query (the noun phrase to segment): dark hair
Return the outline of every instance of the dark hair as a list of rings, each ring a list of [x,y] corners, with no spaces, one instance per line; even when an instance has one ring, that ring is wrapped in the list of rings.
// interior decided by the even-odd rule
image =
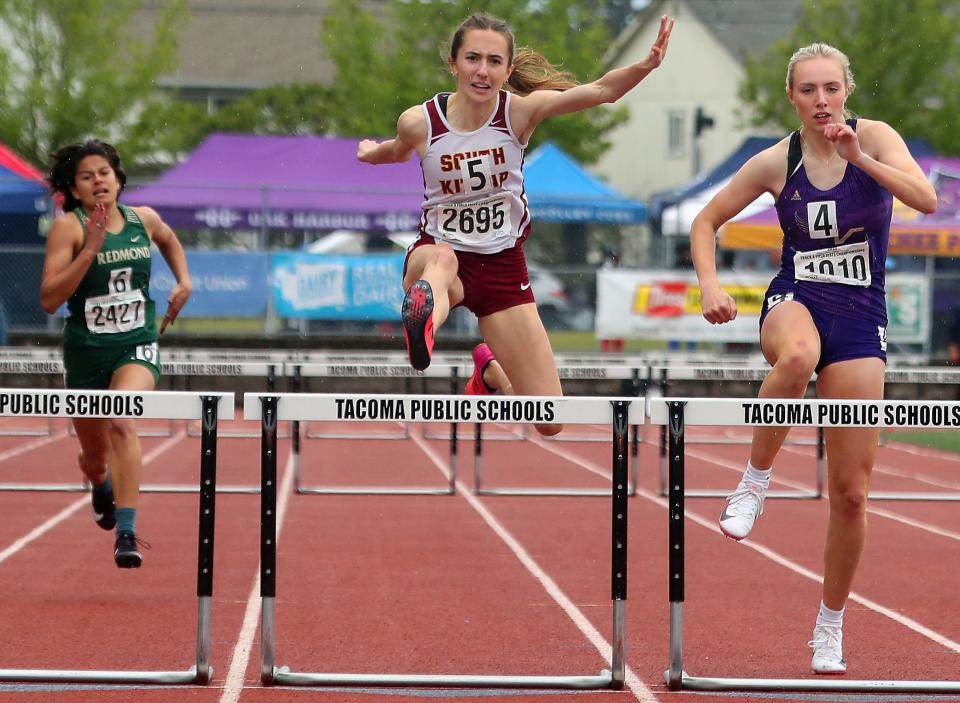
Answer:
[[[120,157],[115,147],[108,143],[96,139],[92,139],[85,142],[72,144],[62,147],[51,156],[51,167],[47,179],[52,194],[60,194],[64,197],[63,208],[64,212],[70,212],[80,207],[81,203],[74,196],[71,189],[75,184],[77,168],[80,162],[88,156],[97,155],[106,159],[112,168],[119,184],[118,194],[123,191],[126,181],[126,174],[123,168]]]
[[[466,18],[454,32],[450,44],[450,59],[455,61],[467,31],[475,29],[496,31],[506,38],[508,47],[508,65],[513,65],[513,70],[507,82],[508,86],[517,94],[526,95],[537,90],[566,90],[579,84],[574,75],[556,67],[536,51],[528,48],[515,49],[515,41],[511,30],[505,21],[485,14],[473,14]]]

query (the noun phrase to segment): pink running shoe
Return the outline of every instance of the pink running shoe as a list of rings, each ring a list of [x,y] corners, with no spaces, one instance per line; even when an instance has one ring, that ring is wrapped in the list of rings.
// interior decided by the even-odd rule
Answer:
[[[472,350],[472,355],[475,366],[474,372],[467,384],[464,391],[468,395],[486,395],[495,393],[495,389],[490,388],[483,380],[483,373],[488,365],[495,359],[494,355],[486,343],[480,343]]]

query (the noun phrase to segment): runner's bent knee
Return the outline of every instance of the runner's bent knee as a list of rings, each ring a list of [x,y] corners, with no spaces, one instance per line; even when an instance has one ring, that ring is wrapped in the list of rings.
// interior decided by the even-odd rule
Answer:
[[[133,421],[125,419],[112,419],[108,421],[108,431],[112,441],[129,441],[133,438],[137,437],[136,429]]]
[[[780,353],[775,364],[776,368],[794,383],[806,386],[815,370],[819,357],[819,346],[805,339],[801,338],[791,342],[785,350]]]

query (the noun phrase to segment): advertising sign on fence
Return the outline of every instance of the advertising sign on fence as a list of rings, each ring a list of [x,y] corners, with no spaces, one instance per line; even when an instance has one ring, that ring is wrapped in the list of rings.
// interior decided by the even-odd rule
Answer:
[[[351,256],[336,256],[299,253],[278,253],[271,256],[271,276],[276,311],[279,316],[291,318],[339,320],[395,320],[399,318],[403,295],[401,280],[404,254]]]
[[[758,322],[764,294],[772,276],[767,274],[724,272],[722,288],[736,300],[738,314],[736,319],[723,325],[711,325],[702,318],[699,286],[694,271],[646,271],[620,270],[598,270],[596,332],[598,338],[637,338],[686,341],[740,342],[755,343],[758,338]],[[892,274],[886,277],[888,317],[887,339],[902,343],[926,343],[930,332],[930,292],[928,280],[922,275]]]
[[[264,317],[267,309],[267,286],[268,256],[266,252],[200,251],[189,250],[186,254],[193,290],[190,300],[181,313],[182,317],[227,317],[248,318]],[[150,284],[151,297],[157,302],[158,313],[166,309],[165,301],[176,283],[176,279],[160,256],[154,256]]]

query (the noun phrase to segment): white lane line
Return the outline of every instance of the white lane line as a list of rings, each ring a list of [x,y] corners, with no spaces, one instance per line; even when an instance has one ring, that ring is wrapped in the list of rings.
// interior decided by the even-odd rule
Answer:
[[[930,458],[952,462],[957,462],[960,458],[956,453],[944,450],[927,447],[922,447],[894,440],[889,440],[883,445],[892,450],[926,458]]]
[[[231,656],[231,661],[225,681],[220,703],[236,703],[241,695],[244,685],[245,676],[259,623],[261,611],[260,582],[260,563],[258,559],[256,572],[247,601],[241,628]],[[293,484],[293,464],[294,458],[292,450],[285,465],[283,479],[280,485],[277,500],[276,529],[278,543]]]
[[[851,592],[849,599],[862,605],[867,608],[887,617],[947,649],[960,654],[960,644],[910,618],[865,597],[856,592]],[[738,545],[754,550],[795,573],[821,584],[823,580],[822,576],[790,560],[777,552],[754,541],[741,541]],[[713,532],[721,534],[715,520],[706,518],[685,509],[685,517]],[[544,444],[544,448],[583,466],[591,465],[595,468],[600,468],[587,460],[564,452]],[[638,488],[636,494],[668,510],[668,500]],[[727,462],[717,462],[725,466]],[[738,467],[737,471],[742,471],[742,467]]]
[[[44,446],[67,436],[66,432],[45,437],[18,445],[17,447],[0,453],[0,462],[4,462],[33,450]]]
[[[876,463],[874,467],[875,472],[885,475],[913,480],[930,485],[935,487],[955,490],[960,490],[960,483],[946,480],[925,474],[905,471],[885,464]]]
[[[888,510],[877,507],[869,501],[866,508],[868,513],[882,517],[956,541],[960,541],[960,534],[934,525],[907,517]],[[743,465],[732,462],[703,453],[689,450],[685,453],[689,457],[704,461],[743,474]],[[786,479],[778,478],[775,471],[770,483],[775,483],[799,490],[810,490],[809,486]]]
[[[887,464],[877,462],[874,466],[873,473],[912,480],[936,487],[956,490],[960,490],[960,483],[955,482],[921,473],[905,471],[899,468],[891,466]],[[811,447],[804,450],[791,447],[784,446],[784,450],[805,456],[815,456],[815,451]]]
[[[612,665],[612,647],[596,629],[589,620],[505,527],[497,519],[460,481],[456,481],[457,491],[501,539],[553,599],[564,611],[582,633],[595,647],[608,665]],[[654,703],[658,700],[653,692],[636,675],[630,668],[626,666],[625,675],[625,683],[634,694],[635,698],[643,703]],[[414,436],[413,440],[445,476],[449,479],[449,470],[447,465],[429,445],[419,437]],[[535,441],[539,444],[544,444],[538,437]]]
[[[41,524],[0,552],[0,564],[20,551],[25,547],[48,532],[85,506],[89,506],[90,499],[88,494],[84,494],[82,498],[76,500],[58,513]],[[158,446],[142,458],[145,466],[153,461],[161,454],[185,437],[185,432],[181,431]]]

